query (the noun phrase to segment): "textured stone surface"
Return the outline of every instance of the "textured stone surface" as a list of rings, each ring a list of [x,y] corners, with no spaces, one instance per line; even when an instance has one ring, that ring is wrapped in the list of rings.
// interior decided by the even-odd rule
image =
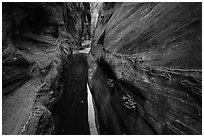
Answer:
[[[90,36],[90,22],[89,3],[84,3],[80,2],[76,3],[47,3],[43,2],[27,3],[16,3],[12,2],[8,3],[4,2],[2,5],[2,29],[2,43],[3,49],[2,53],[3,71],[3,85],[2,96],[3,100],[2,105],[3,116],[2,121],[2,128],[3,134],[52,134],[54,127],[52,120],[53,120],[53,113],[58,96],[59,97],[61,89],[61,76],[65,66],[69,60],[68,56],[75,50],[81,48],[81,43],[82,39],[88,39]]]
[[[202,3],[103,3],[100,12],[89,57],[89,82],[97,110],[101,134],[202,134],[202,34]]]
[[[88,57],[88,62],[89,66],[88,73],[89,86],[94,100],[94,107],[96,116],[96,122],[99,134],[202,134],[202,128],[202,46],[202,3],[101,3],[98,5],[99,11],[99,16],[96,28],[93,33],[93,40],[91,50]],[[89,12],[90,8],[88,3],[40,3],[2,3],[2,61],[3,68],[2,75],[3,79],[2,86],[2,128],[3,134],[52,134],[54,129],[53,124],[53,112],[55,109],[55,104],[61,92],[61,78],[62,72],[66,67],[70,60],[70,54],[75,53],[77,49],[82,49],[90,44],[81,45],[81,41],[89,39],[90,35],[91,21]]]
[[[21,131],[20,135],[48,135],[52,134],[52,133],[54,129],[54,124],[53,124],[54,122],[51,112],[44,107],[42,106],[36,106],[38,107],[34,107],[28,120]]]

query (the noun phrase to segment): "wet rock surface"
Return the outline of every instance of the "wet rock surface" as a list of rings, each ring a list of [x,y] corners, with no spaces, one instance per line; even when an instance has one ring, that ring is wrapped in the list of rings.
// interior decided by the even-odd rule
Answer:
[[[201,19],[202,21],[201,12],[201,3],[104,3],[101,7],[98,21],[94,35],[91,51],[88,58],[89,64],[89,82],[91,91],[96,104],[98,121],[100,130],[100,134],[202,134],[202,56]]]

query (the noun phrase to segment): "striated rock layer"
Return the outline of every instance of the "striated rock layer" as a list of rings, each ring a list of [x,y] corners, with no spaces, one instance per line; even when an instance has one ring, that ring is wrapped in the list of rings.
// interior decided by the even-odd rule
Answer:
[[[72,54],[72,50],[82,48],[81,43],[82,39],[88,39],[90,36],[90,22],[89,3],[45,3],[41,2],[37,3],[8,3],[4,2],[2,5],[2,34],[3,34],[2,38],[3,42],[2,45],[3,49],[2,54],[2,64],[3,68],[2,75],[3,86],[2,93],[2,134],[52,134],[54,130],[54,121],[53,114],[57,100],[61,93],[62,82],[61,79],[65,67],[69,61],[68,55]]]
[[[104,3],[101,7],[98,20],[95,31],[90,54],[88,58],[89,66],[89,84],[95,103],[97,116],[96,120],[98,124],[99,134],[202,134],[202,3]]]

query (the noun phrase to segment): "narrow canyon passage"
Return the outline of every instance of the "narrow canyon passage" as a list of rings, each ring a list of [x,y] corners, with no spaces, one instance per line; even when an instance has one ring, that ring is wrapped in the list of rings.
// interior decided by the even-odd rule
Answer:
[[[63,91],[61,96],[57,104],[56,112],[55,117],[55,134],[65,134],[63,135],[72,134],[79,134],[86,135],[90,134],[88,120],[88,112],[87,91],[87,73],[88,68],[87,67],[87,63],[85,54],[80,53],[82,54],[78,54],[71,56],[69,64],[67,66],[65,73],[63,77]]]
[[[178,135],[189,134],[193,135],[202,134],[202,3],[196,2],[185,3],[179,2],[65,2],[3,2],[2,7],[2,134],[7,135],[19,134],[24,135],[150,135],[154,134],[159,135]]]

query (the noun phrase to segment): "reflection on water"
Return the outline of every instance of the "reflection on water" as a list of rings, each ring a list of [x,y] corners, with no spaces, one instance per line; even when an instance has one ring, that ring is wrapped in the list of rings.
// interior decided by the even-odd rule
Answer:
[[[90,90],[88,84],[87,84],[88,98],[88,118],[90,130],[91,135],[98,135],[97,129],[96,128],[95,119],[94,108],[93,107],[92,96],[90,92]]]

